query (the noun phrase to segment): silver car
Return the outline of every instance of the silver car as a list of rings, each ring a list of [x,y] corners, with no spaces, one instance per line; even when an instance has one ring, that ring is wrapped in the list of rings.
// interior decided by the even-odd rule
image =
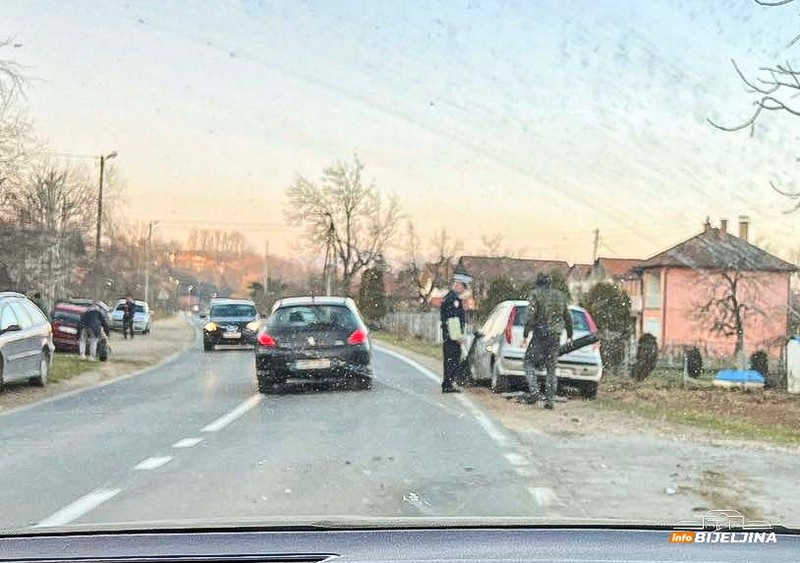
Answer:
[[[133,323],[133,327],[134,333],[149,334],[151,327],[151,311],[148,304],[145,301],[137,300],[134,301],[135,307],[135,311]],[[111,315],[111,329],[122,332],[123,328],[123,319],[125,300],[121,298],[117,303]]]
[[[464,351],[470,351],[468,356],[471,378],[478,382],[488,382],[493,392],[500,393],[509,391],[514,383],[524,384],[524,362],[525,350],[522,346],[525,320],[527,316],[528,302],[524,300],[509,300],[497,305],[480,329],[465,342]],[[590,398],[596,396],[598,384],[602,377],[603,367],[598,343],[559,357],[556,372],[559,380],[580,388],[583,396]],[[597,328],[589,312],[580,307],[569,306],[573,324],[573,340],[597,332]],[[565,344],[567,336],[565,331],[561,336],[561,343]]]
[[[50,322],[34,303],[21,294],[12,292],[0,292],[0,390],[5,383],[17,380],[28,380],[30,384],[40,386],[46,385],[54,353],[54,345],[52,339],[52,330]]]

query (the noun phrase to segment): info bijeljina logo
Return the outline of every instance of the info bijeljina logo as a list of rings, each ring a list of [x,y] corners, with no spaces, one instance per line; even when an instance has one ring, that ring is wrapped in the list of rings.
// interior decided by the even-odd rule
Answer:
[[[670,533],[669,542],[677,544],[720,544],[741,544],[777,543],[777,537],[770,524],[763,521],[747,521],[742,514],[734,510],[710,510],[703,514],[702,518],[698,520],[688,520],[679,522],[674,526],[675,530]]]

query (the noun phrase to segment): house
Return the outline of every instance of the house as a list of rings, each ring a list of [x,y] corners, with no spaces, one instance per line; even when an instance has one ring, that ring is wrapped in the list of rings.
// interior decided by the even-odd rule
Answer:
[[[637,337],[643,333],[654,334],[664,352],[677,352],[686,346],[697,346],[706,357],[731,357],[737,345],[736,312],[741,314],[742,343],[747,354],[763,348],[773,358],[779,357],[787,339],[790,295],[790,277],[798,268],[748,242],[749,220],[741,216],[738,237],[729,233],[725,219],[717,229],[707,221],[702,232],[636,265],[633,270],[641,276],[638,281],[640,293],[643,297],[642,312],[637,325]]]
[[[501,257],[463,256],[458,259],[457,267],[465,270],[473,279],[472,294],[477,302],[486,295],[490,283],[497,278],[504,277],[514,283],[523,284],[533,283],[537,275],[542,272],[556,274],[567,279],[571,268],[567,262],[559,260],[544,260]]]

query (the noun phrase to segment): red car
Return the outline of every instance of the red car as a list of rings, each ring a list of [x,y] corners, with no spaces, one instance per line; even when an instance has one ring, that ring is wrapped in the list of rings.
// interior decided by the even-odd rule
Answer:
[[[87,309],[87,307],[80,305],[65,303],[59,303],[54,308],[51,317],[51,321],[53,340],[56,351],[78,351],[79,344],[80,320],[81,316]]]

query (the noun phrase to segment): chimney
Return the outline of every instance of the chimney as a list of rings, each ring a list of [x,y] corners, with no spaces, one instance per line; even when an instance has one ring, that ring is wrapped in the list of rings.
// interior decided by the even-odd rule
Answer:
[[[749,217],[743,215],[739,217],[739,238],[745,241],[748,241],[749,229]]]
[[[720,226],[722,233],[727,233],[728,224],[728,220],[726,219],[721,219]]]
[[[708,216],[705,221],[703,226],[704,228],[704,232],[708,232],[711,228],[711,224],[710,219]]]

